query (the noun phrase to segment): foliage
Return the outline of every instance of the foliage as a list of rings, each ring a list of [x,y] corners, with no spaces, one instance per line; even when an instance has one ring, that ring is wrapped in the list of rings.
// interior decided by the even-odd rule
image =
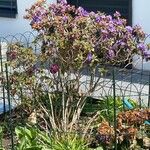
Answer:
[[[98,111],[100,111],[100,118],[104,118],[102,120],[104,119],[110,122],[111,123],[115,122],[114,121],[114,97],[112,96],[106,96],[100,99],[96,99],[88,97],[87,99],[84,107],[82,113],[90,114],[94,113]],[[129,110],[124,105],[123,99],[121,97],[117,96],[115,100],[116,101],[115,106],[117,108],[116,111],[117,115],[120,111],[121,112],[125,110]],[[129,98],[128,100],[135,110],[135,108],[138,108],[138,104],[132,99]]]
[[[58,150],[71,150],[69,149],[76,150],[86,150],[88,149],[84,142],[77,134],[61,133],[59,134],[59,138],[54,135],[56,134],[49,134],[43,131],[41,131],[34,127],[17,127],[16,130],[16,134],[18,139],[18,143],[16,147],[19,150],[27,150],[31,149],[38,150],[51,150],[49,149]]]
[[[97,130],[96,138],[97,142],[105,148],[108,148],[113,149],[115,141],[116,140],[118,148],[122,149],[126,147],[128,149],[137,149],[148,148],[150,147],[149,142],[150,144],[150,139],[148,134],[145,133],[148,132],[147,129],[146,125],[144,124],[145,120],[149,120],[150,119],[149,114],[150,109],[136,109],[134,110],[130,110],[122,112],[120,112],[117,116],[117,127],[116,129],[106,121],[104,119],[100,125]],[[116,135],[116,139],[115,138],[115,130],[117,130]]]
[[[0,125],[0,150],[3,150],[3,146],[2,142],[3,136],[3,129]]]

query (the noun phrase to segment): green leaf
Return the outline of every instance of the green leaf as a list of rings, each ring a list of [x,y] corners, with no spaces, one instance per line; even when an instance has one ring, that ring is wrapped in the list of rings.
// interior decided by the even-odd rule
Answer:
[[[99,147],[95,150],[103,150],[103,148],[101,147]]]
[[[43,149],[39,146],[33,146],[31,147],[23,149],[25,150],[41,150]]]

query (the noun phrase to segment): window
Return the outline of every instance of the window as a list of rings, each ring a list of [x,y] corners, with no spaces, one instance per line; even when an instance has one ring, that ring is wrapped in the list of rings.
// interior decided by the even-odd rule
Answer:
[[[97,11],[106,12],[104,13],[112,15],[115,11],[119,11],[123,17],[127,19],[129,25],[132,25],[132,0],[68,0],[68,3],[78,6],[82,6],[84,8],[89,11]]]
[[[17,0],[0,0],[0,17],[4,17],[15,18],[17,13]]]

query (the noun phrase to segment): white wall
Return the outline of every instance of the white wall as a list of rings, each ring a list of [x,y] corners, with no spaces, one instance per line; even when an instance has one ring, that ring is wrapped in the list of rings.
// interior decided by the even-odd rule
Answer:
[[[132,15],[133,17],[132,19],[133,25],[139,24],[138,25],[142,26],[142,27],[147,34],[150,34],[150,0],[132,0],[133,2],[132,14],[134,15]],[[133,59],[133,66],[138,69],[146,70],[150,71],[150,61],[146,61],[141,59],[139,56],[135,56]],[[147,42],[149,43],[150,41],[150,37],[148,37],[146,41]]]
[[[0,17],[0,36],[13,35],[17,33],[23,33],[27,31],[31,30],[29,23],[29,21],[24,19],[23,18],[24,14],[25,16],[25,9],[30,8],[30,7],[33,3],[37,1],[38,0],[17,0],[18,12],[18,16],[17,14],[16,18],[4,18]],[[56,0],[46,0],[49,2],[56,2]]]
[[[132,19],[133,25],[136,25],[137,24],[142,26],[145,32],[150,34],[150,0],[132,0],[133,2],[132,6],[133,5],[132,11],[133,15],[132,14],[133,18]]]

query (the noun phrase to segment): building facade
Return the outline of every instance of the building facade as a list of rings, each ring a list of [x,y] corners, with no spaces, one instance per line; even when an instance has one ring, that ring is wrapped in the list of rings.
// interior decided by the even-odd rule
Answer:
[[[33,3],[37,1],[38,0],[0,0],[0,36],[13,35],[17,34],[18,33],[23,33],[27,31],[30,31],[31,29],[30,24],[29,26],[29,21],[24,19],[23,16],[24,16],[26,12],[25,13],[25,9],[30,8],[30,7]],[[16,7],[17,11],[15,11],[16,13],[15,15],[13,10],[12,14],[13,13],[12,17],[9,12],[8,9],[6,11],[6,8],[7,5],[12,5],[11,2],[12,1],[16,2]],[[55,3],[57,1],[55,0],[48,0],[46,1],[53,3],[51,2]],[[7,14],[5,16],[4,11],[5,8],[6,12],[5,10],[5,13],[8,13],[9,14],[7,17]],[[3,7],[3,14],[1,14],[1,11]],[[4,1],[8,1],[8,3],[3,3]],[[14,3],[13,5],[15,5]]]

